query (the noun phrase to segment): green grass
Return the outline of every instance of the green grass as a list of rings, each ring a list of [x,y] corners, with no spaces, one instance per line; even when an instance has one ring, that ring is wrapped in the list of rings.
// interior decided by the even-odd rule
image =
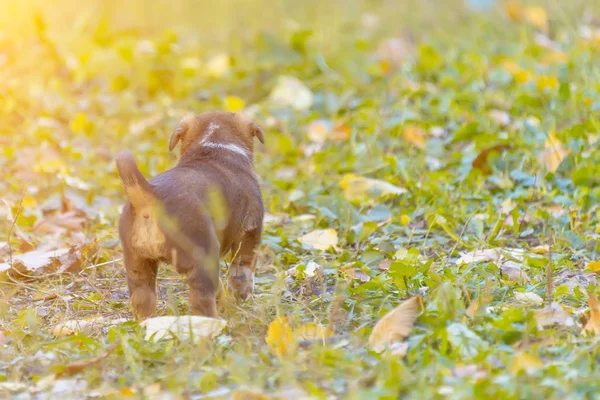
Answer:
[[[318,398],[598,398],[598,337],[581,331],[589,316],[588,293],[598,293],[596,274],[585,266],[599,258],[600,216],[600,68],[600,8],[585,1],[535,3],[545,8],[550,26],[546,34],[523,17],[513,22],[500,1],[489,11],[473,11],[459,1],[233,2],[218,6],[196,1],[165,2],[65,2],[5,1],[0,32],[0,228],[14,255],[36,248],[73,246],[80,251],[81,272],[66,274],[45,270],[32,280],[5,274],[0,285],[0,396],[27,398],[27,393],[49,393],[49,398],[92,396],[147,398],[166,391],[183,398],[228,398],[241,387],[274,394],[294,388]],[[167,341],[156,344],[144,340],[143,329],[135,322],[65,338],[54,338],[52,328],[62,321],[92,317],[131,317],[116,227],[120,207],[126,200],[112,159],[119,150],[131,149],[147,177],[173,166],[177,157],[168,152],[168,138],[182,114],[224,108],[226,95],[240,97],[265,131],[265,145],[257,149],[256,164],[268,213],[280,217],[265,224],[255,297],[245,305],[225,304],[221,315],[229,324],[226,333],[212,342]],[[403,299],[416,295],[423,297],[424,309],[408,339],[409,349],[405,356],[371,352],[365,345],[374,324]],[[286,357],[276,357],[264,342],[270,322],[284,315],[293,332],[306,322],[330,326],[336,333],[332,342],[307,344]],[[314,105],[306,111],[279,106],[268,99],[280,76],[295,76],[314,93]],[[178,315],[187,313],[185,282],[168,266],[159,275],[159,315]],[[86,221],[84,227],[46,234],[33,226],[46,217],[61,213],[61,199],[67,199]],[[343,192],[348,173],[384,181],[407,190],[399,196],[360,193],[354,198]],[[526,256],[457,266],[458,257],[469,251],[491,248],[522,249]],[[335,228],[339,237],[338,250],[318,251],[303,245],[298,239],[312,230]],[[344,126],[348,136],[315,146],[306,130],[317,119]],[[555,301],[574,321],[539,328],[541,308]],[[221,52],[231,57],[231,70],[220,76],[210,76],[208,62]],[[381,56],[381,42],[399,36],[404,46],[397,57]],[[512,266],[528,273],[528,281],[511,280],[505,273]],[[106,357],[72,374],[74,363],[102,355]],[[301,272],[310,261],[321,267],[314,279]],[[519,293],[536,293],[545,304],[521,301]],[[297,266],[301,273],[286,281],[286,270]],[[585,29],[595,31],[596,39],[584,37]],[[470,304],[485,299],[476,313]]]

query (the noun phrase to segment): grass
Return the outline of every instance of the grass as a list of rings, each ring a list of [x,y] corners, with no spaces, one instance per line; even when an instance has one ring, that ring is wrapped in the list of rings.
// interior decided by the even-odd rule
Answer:
[[[587,1],[495,2],[489,10],[474,9],[459,1],[233,2],[220,5],[191,1],[145,3],[141,2],[5,2],[0,33],[0,232],[0,256],[6,260],[34,249],[72,248],[75,253],[26,277],[4,271],[0,288],[0,396],[151,398],[169,393],[178,398],[266,398],[261,396],[333,398],[598,398],[598,310],[593,310],[600,231],[599,109],[600,9]],[[227,332],[213,341],[170,340],[157,343],[144,340],[144,331],[135,321],[56,339],[51,328],[64,321],[90,317],[131,318],[116,225],[125,197],[112,159],[118,151],[130,148],[147,177],[162,171],[177,162],[166,143],[179,118],[186,112],[241,107],[263,126],[266,143],[257,150],[256,163],[268,212],[254,298],[246,304],[224,303],[222,317],[228,321]],[[407,354],[374,353],[366,345],[375,322],[406,298],[419,295],[425,306],[407,340]],[[288,355],[277,356],[265,341],[270,324],[282,315],[296,335],[307,322],[330,327],[336,334],[331,340],[304,343]],[[184,280],[167,266],[159,273],[159,315],[179,315],[188,312]],[[313,95],[313,106],[299,110],[269,98],[283,75],[296,77]],[[317,250],[302,242],[302,236],[319,229],[335,229],[338,249]],[[483,260],[458,260],[474,250],[486,251]],[[64,265],[74,266],[76,273],[61,273]],[[504,250],[502,259],[488,249]],[[298,92],[283,101],[298,101]]]

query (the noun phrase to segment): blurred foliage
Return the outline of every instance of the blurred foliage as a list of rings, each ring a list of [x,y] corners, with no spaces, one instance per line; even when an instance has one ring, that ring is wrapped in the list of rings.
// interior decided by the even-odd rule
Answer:
[[[82,393],[119,398],[170,392],[183,396],[229,397],[243,388],[300,399],[299,391],[317,398],[476,398],[597,398],[598,366],[597,311],[589,295],[597,291],[600,185],[599,119],[600,7],[592,2],[449,1],[235,1],[216,4],[200,1],[1,1],[0,24],[0,232],[0,255],[6,261],[22,253],[69,248],[59,259],[43,252],[45,271],[34,280],[18,280],[5,274],[0,293],[0,392],[25,397],[25,391]],[[229,305],[222,311],[230,330],[214,342],[195,344],[186,341],[146,342],[140,326],[132,321],[101,332],[54,339],[50,327],[69,318],[130,316],[116,228],[119,209],[125,198],[112,159],[118,151],[130,148],[147,177],[165,170],[177,162],[166,142],[184,112],[226,109],[250,114],[265,130],[266,145],[257,148],[256,163],[268,211],[254,301],[243,305]],[[425,307],[407,341],[405,354],[371,352],[365,344],[374,323],[406,297],[421,296]],[[185,285],[172,270],[161,269],[159,313],[186,313]],[[314,332],[335,332],[334,340],[296,341],[293,335],[307,325]],[[74,361],[97,359],[68,378]]]

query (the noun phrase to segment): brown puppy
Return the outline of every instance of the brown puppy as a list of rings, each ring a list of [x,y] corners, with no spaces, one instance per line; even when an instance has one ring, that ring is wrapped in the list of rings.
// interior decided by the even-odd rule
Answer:
[[[173,264],[179,273],[186,275],[190,289],[189,300],[193,314],[216,317],[216,296],[219,286],[219,257],[231,252],[233,259],[228,275],[228,286],[239,298],[246,299],[252,294],[257,249],[260,245],[264,212],[261,193],[253,167],[253,138],[264,141],[262,131],[257,124],[241,115],[227,112],[211,112],[198,115],[189,114],[180,121],[170,140],[169,149],[173,150],[181,141],[181,158],[176,166],[147,181],[140,172],[130,152],[126,151],[117,155],[117,166],[129,199],[122,212],[119,224],[119,233],[123,248],[131,303],[137,319],[152,316],[156,308],[156,277],[158,263],[162,261]]]

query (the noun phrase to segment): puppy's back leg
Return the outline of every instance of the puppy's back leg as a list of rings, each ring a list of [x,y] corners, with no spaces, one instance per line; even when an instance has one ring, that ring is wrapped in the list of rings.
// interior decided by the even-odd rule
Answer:
[[[146,259],[140,257],[126,245],[124,251],[124,263],[126,270],[127,280],[131,303],[134,315],[138,319],[144,319],[153,315],[156,309],[156,279],[158,263],[156,260]]]
[[[257,252],[261,242],[261,228],[256,229],[245,233],[240,244],[232,249],[234,255],[237,250],[237,254],[232,262],[227,275],[228,288],[238,297],[243,300],[247,300],[253,292],[254,280],[254,272],[257,260]]]
[[[178,272],[186,275],[189,287],[189,301],[192,314],[206,316],[214,318],[218,316],[216,299],[219,287],[218,266],[218,256],[210,255],[205,256],[201,260],[189,257],[181,252],[176,255],[175,266]]]

